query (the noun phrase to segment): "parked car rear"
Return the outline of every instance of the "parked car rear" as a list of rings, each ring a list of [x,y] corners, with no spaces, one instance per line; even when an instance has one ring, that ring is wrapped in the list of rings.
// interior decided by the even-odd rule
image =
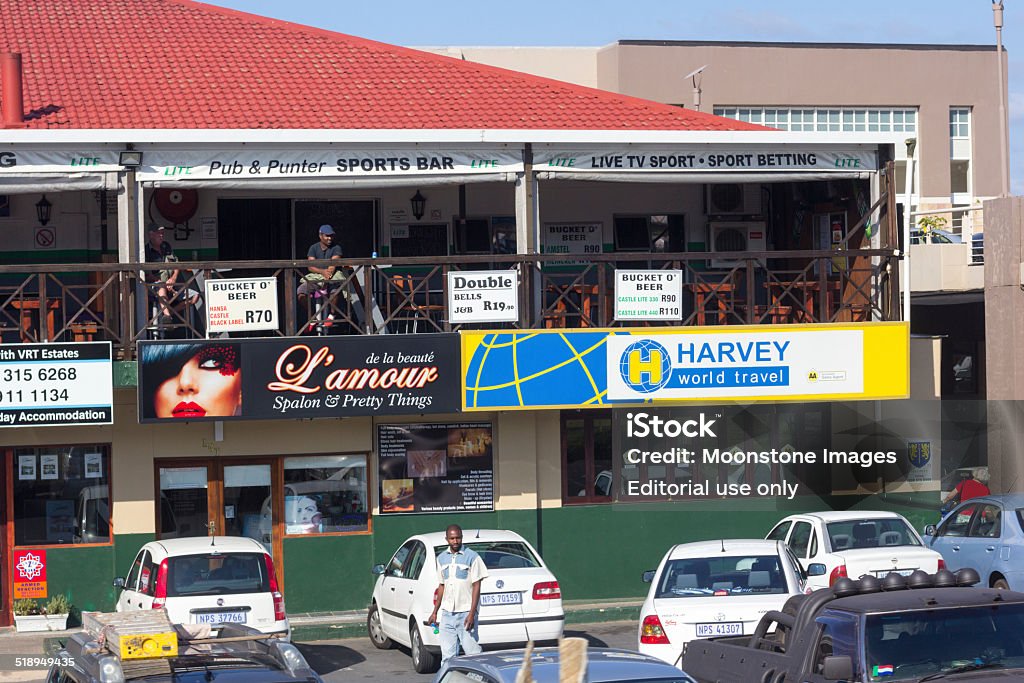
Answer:
[[[214,627],[227,623],[245,624],[265,633],[289,633],[289,627],[272,557],[261,544],[252,539],[241,537],[195,537],[161,540],[146,544],[138,553],[127,577],[115,579],[114,586],[122,589],[117,602],[117,611],[139,610],[165,607],[174,623],[208,624]]]

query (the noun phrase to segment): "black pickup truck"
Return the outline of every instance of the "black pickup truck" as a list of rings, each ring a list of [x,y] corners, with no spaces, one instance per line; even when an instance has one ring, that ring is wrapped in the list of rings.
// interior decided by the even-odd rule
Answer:
[[[691,641],[683,656],[681,668],[700,683],[814,683],[828,681],[888,682],[893,681],[968,680],[972,682],[1024,680],[1024,593],[972,587],[980,579],[973,569],[963,569],[955,575],[943,569],[933,575],[919,571],[906,578],[895,573],[883,578],[840,579],[833,587],[790,598],[781,611],[768,612],[760,621],[753,635],[724,637]]]

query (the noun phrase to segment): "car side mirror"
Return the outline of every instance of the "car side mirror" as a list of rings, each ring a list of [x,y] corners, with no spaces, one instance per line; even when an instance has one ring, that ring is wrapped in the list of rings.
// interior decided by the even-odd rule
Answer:
[[[657,570],[647,570],[642,573],[642,581],[646,583],[650,583],[653,581],[656,571]]]
[[[811,563],[807,569],[807,576],[821,576],[825,574],[827,569],[826,565],[823,563]]]
[[[834,656],[826,656],[823,661],[823,676],[826,680],[835,681],[848,681],[852,679],[854,675],[853,664],[852,658],[848,655]]]
[[[116,577],[112,582],[112,586],[117,589],[123,590],[126,584],[124,577]]]
[[[936,525],[932,524],[928,524],[930,525],[925,526],[923,532],[924,530],[924,535],[929,536],[935,536],[937,530]]]
[[[380,563],[373,565],[370,572],[374,575],[380,575],[384,574],[385,570],[385,565]]]

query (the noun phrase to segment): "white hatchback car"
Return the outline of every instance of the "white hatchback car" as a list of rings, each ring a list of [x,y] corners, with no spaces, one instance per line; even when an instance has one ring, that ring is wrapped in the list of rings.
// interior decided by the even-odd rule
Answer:
[[[783,543],[754,539],[727,539],[675,545],[667,552],[658,568],[644,573],[644,580],[653,583],[641,608],[638,638],[640,652],[677,666],[685,644],[693,639],[719,636],[752,634],[762,615],[771,610],[780,610],[791,595],[805,593],[804,573],[797,560]]]
[[[565,623],[559,584],[536,551],[523,537],[513,531],[463,529],[464,545],[478,553],[489,571],[482,583],[478,620],[479,644],[521,646],[530,640],[538,641],[555,640],[561,637]],[[376,648],[386,649],[397,643],[410,648],[415,670],[420,673],[433,672],[439,664],[440,642],[438,633],[423,624],[433,610],[434,597],[439,584],[436,568],[436,556],[448,548],[443,531],[413,536],[403,543],[388,563],[375,565],[372,572],[378,575],[373,591],[367,622],[369,637]]]
[[[143,610],[165,607],[173,623],[208,624],[215,627],[223,623],[242,623],[268,634],[291,635],[272,557],[259,542],[247,537],[207,537],[165,539],[145,544],[137,555],[126,578],[118,577],[113,585],[121,590],[116,606],[117,611]]]
[[[918,568],[931,574],[945,567],[941,555],[925,546],[921,538],[905,518],[894,512],[870,511],[827,511],[793,515],[783,519],[767,535],[766,539],[785,541],[807,571],[809,584],[814,589],[832,586],[838,578],[847,577],[856,579],[866,574],[881,578],[891,572],[908,575]]]

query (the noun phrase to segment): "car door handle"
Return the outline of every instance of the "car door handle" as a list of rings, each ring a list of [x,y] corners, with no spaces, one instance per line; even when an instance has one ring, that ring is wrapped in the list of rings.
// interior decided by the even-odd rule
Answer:
[[[408,594],[412,595],[414,594],[414,590],[410,590],[409,589]]]
[[[395,591],[395,587],[391,586],[393,587],[390,587],[390,589],[393,593]]]
[[[985,548],[987,552],[993,552],[997,549],[993,546],[989,546]]]
[[[956,545],[952,546],[951,545],[951,549],[956,552],[957,552],[960,550],[960,546]]]

